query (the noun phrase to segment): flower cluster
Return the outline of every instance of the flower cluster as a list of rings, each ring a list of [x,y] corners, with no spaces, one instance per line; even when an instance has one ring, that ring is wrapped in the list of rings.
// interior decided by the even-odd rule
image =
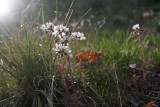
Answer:
[[[74,32],[73,34],[72,32],[72,37],[76,39],[77,40],[85,40],[87,38],[83,36],[85,35],[84,34],[79,32]]]
[[[55,52],[62,56],[66,55],[72,57],[71,51],[72,52],[71,50],[70,50],[68,42],[72,39],[81,40],[85,40],[86,38],[83,33],[77,32],[69,33],[69,28],[65,27],[67,26],[61,25],[57,25],[57,26],[50,22],[46,22],[48,23],[42,25],[41,28],[41,29],[46,31],[50,31],[51,35],[51,36],[58,37],[60,42],[58,45],[56,42],[56,45],[53,49]],[[72,35],[67,35],[70,34]]]
[[[133,34],[137,35],[143,30],[141,29],[140,28],[139,24],[135,24],[137,25],[133,25],[132,29],[134,30],[133,33]]]
[[[69,28],[65,27],[67,26],[60,25],[56,25],[58,26],[54,26],[54,30],[53,34],[55,37],[59,37],[60,39],[64,37],[62,36],[65,36],[68,31],[69,33]]]
[[[52,49],[54,50],[54,51],[62,56],[66,56],[65,55],[72,57],[71,51],[72,52],[68,46],[64,46],[63,44],[56,44],[56,47]]]
[[[135,24],[137,25],[133,25],[132,29],[136,31],[140,29],[139,24]]]
[[[49,31],[53,32],[54,30],[54,24],[50,22],[46,22],[48,23],[42,25],[41,28],[41,29],[45,31]]]

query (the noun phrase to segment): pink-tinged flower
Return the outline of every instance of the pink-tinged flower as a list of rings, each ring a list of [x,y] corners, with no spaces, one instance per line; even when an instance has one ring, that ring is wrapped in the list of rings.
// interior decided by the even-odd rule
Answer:
[[[65,56],[63,55],[67,56],[72,57],[72,53],[71,55],[72,49],[71,51],[69,47],[62,44],[56,44],[56,47],[52,49],[56,52],[56,53],[62,55],[60,56]]]
[[[69,28],[65,27],[67,26],[60,25],[56,25],[58,26],[54,26],[54,30],[53,35],[56,37],[62,38],[65,34],[66,36],[66,32],[69,32]]]
[[[73,34],[72,32],[72,37],[76,39],[77,40],[86,40],[86,38],[83,33],[78,32],[74,32]]]
[[[46,22],[48,23],[42,25],[40,29],[44,30],[45,31],[52,31],[53,33],[54,29],[54,24],[50,22]]]

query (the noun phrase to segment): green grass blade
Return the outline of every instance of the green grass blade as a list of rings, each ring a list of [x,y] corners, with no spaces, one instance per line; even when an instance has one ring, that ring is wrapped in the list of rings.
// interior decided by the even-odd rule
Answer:
[[[38,95],[38,107],[42,107],[40,97]]]
[[[15,95],[17,96],[13,96],[0,101],[0,106],[4,105],[5,104],[14,99],[15,99],[21,95]]]
[[[15,73],[11,72],[4,67],[5,66],[0,65],[0,68],[5,71],[5,72],[9,74],[16,79],[19,80],[17,75]]]
[[[42,17],[43,25],[45,22],[44,12],[43,3],[42,5]]]

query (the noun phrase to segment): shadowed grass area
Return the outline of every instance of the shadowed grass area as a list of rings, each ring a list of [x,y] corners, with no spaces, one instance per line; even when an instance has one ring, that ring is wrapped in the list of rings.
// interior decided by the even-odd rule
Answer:
[[[13,99],[14,105],[20,106],[26,103],[25,107],[26,106],[34,106],[47,104],[50,105],[66,105],[66,100],[64,92],[63,84],[61,78],[56,61],[54,52],[52,50],[52,42],[49,35],[47,34],[42,35],[41,31],[37,30],[34,32],[29,31],[24,28],[23,30],[19,31],[17,35],[1,37],[2,42],[1,43],[1,78],[3,78],[3,82],[1,79],[1,86],[0,90],[1,96],[1,101],[2,99],[11,97],[12,98],[4,100],[1,104],[12,99]],[[96,32],[92,30],[85,33],[87,40],[80,43],[80,52],[90,51],[97,52],[103,47],[102,58],[98,64],[94,65],[90,64],[86,67],[82,69],[83,74],[85,74],[85,80],[87,84],[87,94],[86,98],[88,99],[90,106],[97,105],[101,105],[110,106],[114,105],[117,106],[121,103],[124,105],[129,103],[131,97],[141,100],[145,103],[150,100],[151,96],[145,99],[145,93],[138,91],[139,89],[135,88],[135,93],[131,93],[130,91],[132,88],[133,80],[132,76],[133,74],[132,69],[129,68],[129,64],[133,63],[137,63],[137,75],[141,76],[142,70],[140,70],[143,65],[142,60],[142,56],[138,39],[138,37],[129,33],[129,31],[125,32],[118,30],[111,34],[109,31],[104,30]],[[155,36],[142,34],[144,51],[145,56],[147,61],[146,66],[146,70],[150,70],[159,65],[159,35]],[[80,73],[75,62],[76,49],[74,41],[71,41],[71,48],[73,51],[73,56],[71,65],[73,68],[73,72],[74,78],[77,84],[76,86],[78,91],[83,92],[83,86],[80,79]],[[73,91],[72,86],[69,79],[66,66],[65,69],[65,73],[66,81],[68,85],[71,96]],[[79,93],[78,95],[80,96],[79,102],[81,106],[86,104],[83,98],[84,94]],[[147,91],[146,86],[144,85],[141,90]],[[12,105],[11,102],[7,104]],[[149,76],[152,73],[148,73]],[[18,97],[12,97],[18,95]],[[147,81],[148,85],[150,82]]]

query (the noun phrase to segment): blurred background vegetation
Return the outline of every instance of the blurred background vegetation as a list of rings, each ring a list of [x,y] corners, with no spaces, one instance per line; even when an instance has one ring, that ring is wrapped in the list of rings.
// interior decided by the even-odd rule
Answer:
[[[89,8],[93,8],[92,9],[85,18],[86,19],[92,17],[90,18],[95,18],[96,23],[100,23],[98,21],[102,20],[105,17],[106,22],[105,27],[107,29],[111,29],[111,30],[116,28],[123,29],[129,28],[134,24],[138,23],[147,29],[146,30],[147,32],[149,28],[151,33],[152,32],[160,32],[160,0],[122,0],[124,1],[116,0],[75,0],[74,4],[73,5],[73,14],[71,18],[71,22],[76,22]],[[6,21],[14,23],[19,26],[22,24],[30,24],[34,22],[42,23],[42,16],[41,18],[42,7],[43,7],[45,18],[48,22],[48,20],[52,21],[55,16],[56,6],[56,0],[21,0],[17,2],[16,0],[11,0],[11,8],[12,10],[8,17],[4,18],[6,19],[0,22],[4,24]],[[72,1],[73,0],[58,0],[58,5],[60,17],[59,17],[58,21],[62,21],[64,20],[68,10]]]

